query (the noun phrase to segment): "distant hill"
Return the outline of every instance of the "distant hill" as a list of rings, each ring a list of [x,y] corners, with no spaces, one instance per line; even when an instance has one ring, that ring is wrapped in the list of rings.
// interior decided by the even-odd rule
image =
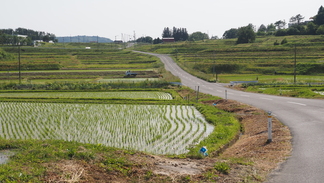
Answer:
[[[76,42],[87,43],[92,42],[107,43],[114,42],[111,39],[102,37],[94,36],[68,36],[64,37],[56,37],[56,39],[57,39],[59,43],[65,43]]]

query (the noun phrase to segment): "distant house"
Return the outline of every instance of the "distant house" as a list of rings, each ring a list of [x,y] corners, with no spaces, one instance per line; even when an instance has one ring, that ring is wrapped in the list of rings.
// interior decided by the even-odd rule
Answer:
[[[162,42],[165,43],[170,43],[175,42],[174,38],[172,37],[165,37],[167,38],[162,38]]]
[[[120,44],[124,42],[121,40],[116,40],[115,39],[114,43]]]
[[[40,46],[43,41],[44,40],[33,40],[33,43],[34,47]]]
[[[17,35],[17,37],[21,39],[19,39],[19,43],[17,44],[21,45],[22,43],[20,41],[26,40],[25,39],[29,36],[25,35]]]
[[[25,38],[25,39],[29,36],[25,35],[17,35],[17,37]]]

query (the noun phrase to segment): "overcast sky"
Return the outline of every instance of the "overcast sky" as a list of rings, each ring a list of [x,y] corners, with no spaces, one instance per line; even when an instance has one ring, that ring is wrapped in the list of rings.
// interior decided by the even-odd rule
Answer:
[[[223,33],[227,30],[248,25],[250,22],[258,28],[261,24],[267,25],[275,22],[279,20],[285,20],[288,24],[291,17],[300,14],[307,20],[311,17],[317,14],[318,9],[324,4],[323,0],[300,1],[294,0],[225,0],[221,1],[217,0],[1,0],[0,21],[0,29],[5,29],[10,28],[15,29],[19,27],[24,28],[52,33],[58,36],[74,36],[81,35],[105,37],[110,39],[127,40],[134,37],[134,31],[137,38],[143,36],[150,36],[153,38],[161,37],[163,29],[166,27],[186,28],[189,34],[199,31],[214,36],[222,37]]]

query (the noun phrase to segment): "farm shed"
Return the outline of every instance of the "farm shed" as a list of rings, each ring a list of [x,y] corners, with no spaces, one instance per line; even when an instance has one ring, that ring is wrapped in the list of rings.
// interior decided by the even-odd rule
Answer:
[[[162,42],[164,43],[168,43],[175,42],[174,38],[172,37],[168,37],[166,38],[162,38]]]

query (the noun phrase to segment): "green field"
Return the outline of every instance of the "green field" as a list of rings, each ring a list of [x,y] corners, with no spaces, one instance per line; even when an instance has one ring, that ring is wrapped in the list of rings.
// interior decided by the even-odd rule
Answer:
[[[231,81],[253,81],[257,80],[262,83],[294,83],[294,76],[292,75],[273,75],[253,74],[221,74],[219,75],[218,76],[218,82],[227,83]],[[299,83],[324,83],[324,76],[316,75],[297,75],[295,80]]]
[[[216,78],[215,73],[219,75],[228,74],[239,74],[244,75],[248,74],[265,75],[293,75],[294,71],[294,65],[296,59],[296,71],[297,75],[315,75],[324,76],[324,54],[322,50],[324,49],[324,37],[319,35],[302,35],[300,36],[286,36],[282,37],[270,36],[257,38],[255,43],[241,44],[236,44],[236,39],[209,40],[193,42],[180,42],[172,44],[162,44],[151,46],[145,46],[137,48],[137,50],[151,52],[171,54],[178,64],[185,70],[195,75],[208,81],[215,81]],[[288,43],[281,45],[276,45],[272,44],[278,39],[279,43],[282,39],[287,39]],[[224,82],[220,78],[219,82]]]
[[[130,70],[137,73],[136,78],[147,79],[158,78],[163,75],[163,65],[158,58],[149,55],[141,54],[121,49],[113,49],[103,46],[99,49],[80,49],[76,44],[72,44],[66,48],[60,47],[26,47],[28,46],[20,47],[22,51],[18,55],[18,47],[5,46],[1,48],[12,57],[0,60],[0,80],[8,82],[19,82],[19,59],[20,61],[20,82],[25,84],[52,82],[64,80],[75,81],[97,82],[97,80],[106,79],[124,79],[126,70]]]
[[[95,44],[90,47],[97,49],[86,50],[83,44],[74,43],[63,45],[44,45],[38,48],[26,47],[21,47],[21,82],[18,76],[18,47],[3,46],[3,50],[12,55],[14,59],[0,60],[0,90],[0,150],[10,151],[9,160],[6,164],[0,166],[0,182],[43,182],[49,174],[60,176],[64,173],[58,171],[50,165],[62,162],[80,162],[92,170],[93,166],[104,173],[120,175],[126,179],[132,176],[133,167],[146,167],[146,165],[127,160],[126,156],[147,156],[147,154],[160,154],[183,158],[203,158],[197,153],[201,146],[208,146],[209,152],[217,154],[221,149],[236,138],[241,129],[239,121],[231,114],[220,110],[210,105],[198,103],[194,91],[178,86],[171,86],[170,82],[179,82],[179,78],[164,70],[162,63],[155,57],[120,49],[122,45]],[[220,99],[209,95],[199,94],[199,101],[214,101]],[[130,70],[139,74],[134,78],[125,78],[125,70]],[[185,92],[189,100],[185,100],[176,90]],[[153,175],[151,170],[146,170],[145,176]],[[67,174],[66,179],[71,178]]]
[[[23,92],[15,93],[0,93],[0,98],[36,98],[34,99],[41,98],[54,98],[52,99],[65,98],[69,99],[72,98],[77,98],[88,99],[86,98],[95,99],[105,99],[118,98],[139,99],[155,99],[172,100],[172,98],[171,94],[163,92],[148,92],[144,91],[138,92],[125,92],[119,91],[121,92],[35,92],[21,93]]]
[[[212,132],[214,127],[206,122],[201,114],[193,106],[178,106],[166,105],[162,106],[156,105],[144,105],[84,104],[64,104],[42,103],[6,103],[0,102],[1,111],[0,118],[0,137],[7,139],[57,139],[69,141],[75,141],[84,143],[99,144],[127,149],[133,149],[158,154],[180,154],[187,153],[190,146],[198,143]]]

